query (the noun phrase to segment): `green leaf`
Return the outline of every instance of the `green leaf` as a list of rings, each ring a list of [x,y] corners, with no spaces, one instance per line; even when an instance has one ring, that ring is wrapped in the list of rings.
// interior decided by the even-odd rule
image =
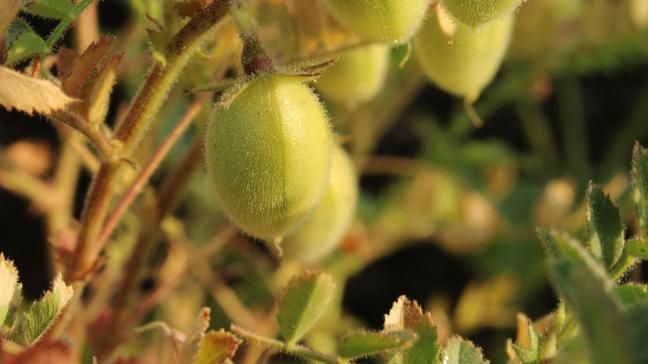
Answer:
[[[13,42],[11,47],[7,53],[7,64],[14,64],[22,60],[35,55],[48,52],[48,47],[43,39],[33,31],[29,31],[22,34]]]
[[[626,252],[631,256],[638,258],[644,259],[648,259],[648,241],[643,240],[631,239],[626,244]]]
[[[485,364],[490,363],[484,359],[481,350],[469,341],[456,336],[449,339],[442,353],[441,363],[446,364]]]
[[[241,342],[237,337],[223,330],[217,331],[212,330],[206,334],[200,342],[200,346],[197,354],[190,363],[195,364],[221,364],[226,362],[226,360],[233,358],[237,349]]]
[[[24,9],[27,12],[41,17],[60,20],[69,19],[73,14],[74,4],[69,0],[33,0],[28,2]]]
[[[73,290],[71,286],[67,286],[64,282],[60,273],[53,281],[52,289],[44,294],[42,298],[34,302],[24,311],[18,313],[20,314],[17,332],[13,335],[12,339],[24,345],[30,345],[38,341],[47,331],[57,319],[63,309],[71,299],[73,294]]]
[[[644,304],[648,303],[648,288],[645,284],[633,283],[627,283],[614,288],[615,295],[624,307],[631,307],[640,304]]]
[[[637,220],[639,227],[639,236],[644,240],[648,239],[648,150],[640,146],[640,144],[636,143],[633,150],[632,173],[632,181],[633,191],[632,195],[636,210]]]
[[[18,282],[18,273],[12,261],[5,259],[4,255],[0,252],[0,328],[4,323],[12,303],[13,297],[17,294],[19,294],[20,286]]]
[[[648,304],[644,303],[633,307],[624,313],[624,318],[629,324],[629,331],[628,335],[630,338],[629,342],[632,358],[631,364],[643,364],[648,362],[648,345],[646,345],[646,339],[648,336]]]
[[[522,314],[517,314],[517,333],[518,331],[516,342],[514,343],[509,340],[507,344],[515,353],[518,360],[525,364],[531,364],[538,363],[541,358],[541,352],[540,348],[541,344],[541,338],[536,330],[533,322],[529,318]]]
[[[602,266],[591,256],[581,243],[563,233],[545,232],[540,234],[549,254],[548,262],[550,277],[561,296],[568,306],[573,310],[588,345],[591,362],[595,364],[614,363],[628,363],[631,356],[627,343],[627,326],[620,313],[619,306],[613,295],[613,285]]]
[[[408,329],[413,331],[417,334],[417,338],[413,345],[401,353],[395,355],[390,361],[391,364],[432,364],[437,362],[437,358],[439,354],[439,348],[437,342],[437,332],[429,313],[424,313],[422,309],[417,302],[410,300],[406,296],[401,296],[393,305],[389,313],[385,316],[384,327],[385,332],[389,332]]]
[[[334,282],[330,275],[325,273],[306,272],[301,275],[293,278],[287,286],[279,304],[278,314],[279,330],[282,336],[290,343],[295,343],[301,339],[317,322],[325,310],[331,298],[332,293],[334,290]]]
[[[344,335],[341,339],[339,345],[339,354],[343,357],[349,359],[354,359],[377,355],[381,355],[403,350],[411,346],[417,338],[416,334],[410,331],[375,332],[369,331],[357,331]]]
[[[623,251],[624,244],[623,227],[621,223],[620,214],[618,209],[604,192],[601,187],[590,183],[587,194],[587,214],[590,232],[590,240],[589,245],[593,255],[602,261],[608,270],[618,261]]]

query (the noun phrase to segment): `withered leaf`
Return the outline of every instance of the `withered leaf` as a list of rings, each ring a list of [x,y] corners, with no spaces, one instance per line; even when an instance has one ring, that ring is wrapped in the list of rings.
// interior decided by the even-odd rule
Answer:
[[[35,78],[27,76],[4,66],[0,66],[0,105],[9,110],[14,109],[25,112],[30,115],[34,113],[48,114],[55,110],[62,110],[69,104],[76,101],[65,93],[62,89],[49,81]]]

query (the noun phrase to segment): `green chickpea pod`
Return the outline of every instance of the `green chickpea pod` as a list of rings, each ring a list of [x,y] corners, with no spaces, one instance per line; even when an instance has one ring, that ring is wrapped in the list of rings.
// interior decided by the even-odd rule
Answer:
[[[370,101],[380,92],[384,85],[388,71],[389,61],[389,47],[382,44],[374,44],[345,52],[339,59],[337,63],[325,72],[317,81],[317,88],[325,98],[349,105],[354,105]]]
[[[333,147],[330,176],[325,194],[312,216],[285,239],[282,243],[285,258],[295,260],[307,264],[315,264],[336,248],[344,236],[353,218],[357,197],[357,183],[354,168],[350,159],[346,153],[341,147],[337,145]]]
[[[494,20],[511,13],[521,5],[526,0],[441,0],[441,5],[448,13],[451,17],[468,26],[476,27]]]
[[[225,102],[218,103],[207,129],[204,149],[206,165],[219,202],[226,215],[243,231],[253,237],[278,242],[288,233],[299,225],[315,208],[323,195],[329,171],[331,150],[331,139],[327,114],[314,92],[296,77],[267,74],[263,73],[247,83]]]
[[[437,7],[431,13],[436,16],[430,16],[413,41],[414,52],[424,72],[433,83],[448,92],[465,98],[469,103],[476,100],[484,87],[491,82],[499,68],[510,42],[513,19],[511,15],[485,25],[478,29],[474,29],[462,24],[452,23],[447,17],[442,10]]]
[[[406,43],[421,25],[431,1],[427,0],[327,0],[330,10],[340,22],[354,32],[359,34],[372,41],[383,42]]]

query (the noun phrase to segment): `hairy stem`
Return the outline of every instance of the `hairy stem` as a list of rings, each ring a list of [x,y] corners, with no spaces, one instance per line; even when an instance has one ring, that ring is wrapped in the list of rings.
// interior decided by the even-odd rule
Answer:
[[[230,5],[230,0],[215,0],[189,21],[172,39],[167,49],[167,58],[165,64],[158,63],[153,67],[134,100],[124,120],[120,124],[115,136],[121,145],[121,158],[127,158],[131,156],[166,98],[176,78],[198,48],[202,41],[227,13]],[[68,281],[83,279],[92,269],[100,250],[96,243],[107,215],[110,200],[113,195],[113,186],[119,174],[120,164],[113,162],[104,162],[92,183],[82,217],[82,225],[74,258],[66,276]]]

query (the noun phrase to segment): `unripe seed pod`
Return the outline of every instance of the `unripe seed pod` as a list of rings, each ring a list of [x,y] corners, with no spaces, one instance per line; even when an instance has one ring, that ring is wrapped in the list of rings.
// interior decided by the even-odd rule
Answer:
[[[330,176],[325,194],[312,216],[301,225],[282,242],[282,246],[285,258],[299,261],[306,264],[316,263],[330,253],[340,242],[347,230],[352,220],[355,210],[357,195],[357,183],[354,168],[350,159],[344,150],[337,145],[333,147]]]
[[[432,14],[414,40],[414,52],[424,72],[431,81],[444,90],[453,94],[464,97],[470,102],[476,100],[484,87],[493,79],[502,61],[510,41],[513,22],[512,16],[508,16],[483,26],[479,29],[474,29],[462,24],[453,23],[438,6]]]
[[[317,88],[326,98],[349,105],[354,105],[368,101],[377,95],[383,87],[387,76],[389,61],[389,47],[381,43],[346,51],[339,59],[337,63],[325,72],[317,81]]]
[[[340,22],[351,30],[373,41],[403,43],[409,40],[420,26],[431,1],[426,0],[327,0],[329,7],[334,15]]]
[[[451,17],[468,26],[475,27],[486,23],[511,13],[526,0],[441,0],[441,5],[448,13]]]
[[[256,238],[277,241],[294,228],[316,207],[323,194],[330,165],[331,139],[326,112],[313,91],[295,77],[263,74],[244,85],[229,101],[217,104],[213,117],[208,126],[205,143],[205,158],[207,169],[216,192],[217,198],[226,215],[246,233]]]

